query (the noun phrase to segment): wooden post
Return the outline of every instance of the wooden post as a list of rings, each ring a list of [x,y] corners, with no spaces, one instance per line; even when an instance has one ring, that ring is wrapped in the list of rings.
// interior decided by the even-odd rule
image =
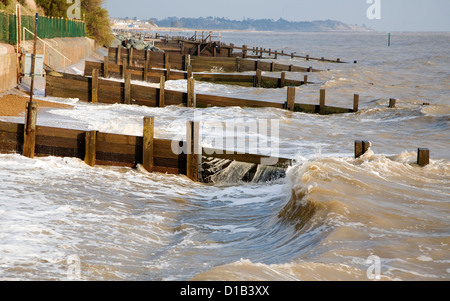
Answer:
[[[325,89],[321,89],[320,91],[320,95],[319,110],[319,114],[323,115],[325,112],[325,105],[326,91]]]
[[[164,66],[166,69],[169,64],[169,53],[164,53]]]
[[[279,82],[279,88],[281,88],[285,86],[285,82],[286,72],[282,71],[284,72],[281,72],[281,74]]]
[[[353,111],[354,113],[358,112],[359,108],[359,96],[358,94],[354,94],[353,107]]]
[[[133,66],[134,65],[133,62],[133,48],[129,48],[128,51],[128,64],[129,66]]]
[[[255,67],[255,71],[259,69],[261,69],[261,61],[260,60],[256,60]]]
[[[274,72],[275,70],[275,62],[271,62],[271,72]]]
[[[290,111],[294,112],[295,106],[295,87],[288,87],[287,90],[287,102],[286,109]]]
[[[241,59],[238,57],[236,57],[236,72],[241,72]]]
[[[291,59],[295,58],[294,57],[294,53],[291,53]]]
[[[108,56],[106,56],[104,57],[103,70],[103,76],[104,78],[108,78],[109,76],[109,60]]]
[[[355,158],[359,158],[366,153],[369,149],[371,145],[372,144],[368,141],[355,140]]]
[[[420,148],[418,150],[418,154],[417,163],[421,168],[430,164],[430,150],[426,148]]]
[[[311,65],[308,69],[308,72],[313,72],[313,68]]]
[[[187,177],[192,180],[196,182],[198,181],[199,164],[201,152],[199,142],[199,122],[188,121],[187,124]]]
[[[99,81],[98,79],[99,75],[99,71],[98,69],[94,69],[92,70],[91,89],[91,103],[98,103],[98,97]]]
[[[395,108],[396,104],[396,99],[390,98],[389,103],[389,108]]]
[[[161,75],[160,80],[159,98],[159,107],[161,108],[165,107],[165,77]]]
[[[304,79],[303,84],[306,85],[308,84],[308,75],[304,75]]]
[[[232,43],[231,42],[230,47],[228,50],[228,57],[232,57],[232,55],[234,48],[234,44]]]
[[[194,107],[195,105],[194,100],[195,94],[195,81],[193,78],[189,78],[187,81],[187,107]]]
[[[308,62],[310,58],[308,54],[306,55],[306,59]]]
[[[275,54],[274,60],[275,59],[279,58],[278,57],[278,52],[276,49]]]
[[[171,66],[171,65],[169,62],[166,66],[166,72],[165,77],[167,81],[170,80]]]
[[[356,140],[355,143],[355,158],[358,158],[362,156],[363,154],[363,142],[359,140]]]
[[[116,64],[119,65],[120,65],[121,60],[122,62],[121,53],[121,48],[120,44],[117,48],[116,57]]]
[[[292,72],[294,67],[293,64],[290,64],[289,67],[289,72]]]
[[[131,104],[131,74],[130,72],[126,72],[125,74],[124,87],[124,104]]]
[[[126,59],[122,59],[121,74],[123,80],[125,77],[126,72],[127,68],[127,61]]]
[[[364,140],[362,141],[363,149],[363,154],[365,154],[369,149],[371,145],[371,142]]]
[[[153,171],[154,161],[154,117],[144,117],[143,124],[143,166],[148,172],[152,172]]]
[[[254,83],[254,87],[259,87],[257,88],[261,87],[262,81],[262,74],[261,70],[257,69],[259,70],[256,70],[256,73]]]
[[[96,162],[96,151],[97,131],[90,131],[85,133],[85,157],[84,162],[88,165],[92,167],[94,167]]]
[[[193,77],[193,73],[192,69],[193,69],[191,65],[190,65],[188,66],[187,67],[187,79],[191,78]]]
[[[35,152],[36,129],[37,113],[37,104],[34,102],[27,102],[26,106],[26,110],[24,130],[24,139],[23,152],[23,156],[30,158],[34,158]]]
[[[243,45],[242,48],[243,54],[243,58],[247,58],[247,45]]]
[[[148,62],[146,58],[144,65],[143,72],[143,81],[146,82],[148,81]]]

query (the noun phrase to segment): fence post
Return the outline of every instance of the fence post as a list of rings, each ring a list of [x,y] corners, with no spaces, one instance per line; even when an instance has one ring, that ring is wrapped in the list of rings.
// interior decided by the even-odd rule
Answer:
[[[430,150],[426,148],[420,148],[418,150],[418,154],[417,163],[421,168],[430,164]]]
[[[304,85],[308,85],[308,75],[304,75],[304,79],[303,83]]]
[[[326,93],[325,89],[321,89],[320,91],[320,95],[319,110],[319,114],[323,115],[325,112],[325,101]]]
[[[148,172],[152,172],[153,171],[154,161],[154,117],[144,117],[143,123],[143,166]]]
[[[359,96],[358,94],[354,94],[353,107],[353,111],[354,113],[358,112],[359,108]]]
[[[90,131],[85,133],[85,157],[84,162],[88,165],[92,167],[95,166],[96,158],[96,144],[98,131]]]
[[[281,88],[285,86],[285,82],[286,72],[282,71],[284,72],[281,72],[281,75],[279,81],[279,88]]]
[[[275,70],[275,62],[271,62],[271,72],[274,72]]]
[[[369,141],[365,141],[357,140],[355,142],[355,158],[359,158],[367,152],[371,144]]]
[[[131,74],[130,72],[126,72],[125,74],[124,87],[124,104],[131,104]]]
[[[125,74],[127,69],[127,61],[126,59],[122,59],[121,74],[123,80],[125,78]]]
[[[104,57],[103,70],[103,76],[104,78],[108,78],[109,76],[109,60],[108,56],[106,56]]]
[[[116,55],[116,64],[119,65],[120,65],[121,60],[122,62],[121,53],[121,49],[120,44],[117,48]]]
[[[94,69],[92,70],[91,87],[91,102],[94,103],[98,103],[98,95],[99,81],[98,79],[99,75],[99,71],[98,69]]]
[[[168,53],[164,53],[164,66],[166,69],[169,64],[169,55]]]
[[[187,67],[187,79],[191,78],[193,77],[193,73],[192,69],[193,69],[191,65],[190,65],[188,66]]]
[[[194,101],[195,85],[195,81],[193,78],[189,78],[187,81],[187,107],[194,107],[195,105]]]
[[[236,72],[241,72],[241,59],[238,57],[236,57]]]
[[[166,72],[165,77],[167,81],[170,80],[171,66],[171,65],[169,62],[166,66]]]
[[[287,102],[286,109],[290,111],[294,112],[295,106],[295,87],[288,87],[287,90]]]
[[[189,121],[187,123],[187,177],[192,180],[196,182],[198,181],[198,177],[200,157],[201,153],[199,142],[199,122]]]
[[[160,80],[159,98],[159,107],[161,108],[165,107],[165,77],[161,75]]]
[[[129,66],[133,66],[134,65],[133,62],[133,52],[134,52],[132,47],[128,49],[128,64]]]
[[[243,58],[247,58],[247,45],[243,45],[242,48],[243,54]]]
[[[260,69],[258,69],[257,71],[256,69],[256,74],[254,80],[254,87],[259,87],[257,88],[261,87],[262,81],[262,73]]]
[[[37,103],[33,102],[27,102],[26,107],[24,131],[24,139],[23,152],[23,156],[30,158],[34,158],[35,152],[36,129],[37,111]]]
[[[148,81],[148,62],[146,58],[144,65],[143,72],[143,81],[146,82]]]
[[[389,108],[395,108],[396,104],[396,99],[390,98],[389,103]]]

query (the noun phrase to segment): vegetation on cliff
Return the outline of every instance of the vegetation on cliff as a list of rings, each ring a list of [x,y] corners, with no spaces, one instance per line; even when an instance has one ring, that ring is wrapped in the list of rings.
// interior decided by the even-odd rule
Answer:
[[[106,46],[112,42],[114,38],[110,27],[108,11],[102,7],[104,0],[83,0],[81,3],[81,17],[86,23],[86,32],[87,36],[95,40],[101,45]],[[9,13],[15,13],[15,5],[19,3],[23,6],[22,13],[25,14],[32,14],[37,12],[46,16],[55,17],[67,17],[67,11],[72,4],[68,4],[66,0],[0,0],[0,11],[5,11]]]

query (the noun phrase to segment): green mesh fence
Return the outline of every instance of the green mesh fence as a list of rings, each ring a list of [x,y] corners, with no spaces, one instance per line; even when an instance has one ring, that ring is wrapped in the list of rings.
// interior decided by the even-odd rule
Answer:
[[[38,32],[37,34],[39,38],[77,37],[86,37],[85,27],[85,23],[81,21],[58,18],[44,17],[40,16],[38,22]],[[17,24],[16,15],[13,15],[4,13],[0,13],[0,42],[11,44],[16,44],[17,40],[17,32],[16,28]],[[21,16],[22,36],[24,31],[23,27],[34,33],[35,21],[35,16]],[[33,39],[33,34],[25,30],[25,34],[22,38],[23,40],[27,40]]]

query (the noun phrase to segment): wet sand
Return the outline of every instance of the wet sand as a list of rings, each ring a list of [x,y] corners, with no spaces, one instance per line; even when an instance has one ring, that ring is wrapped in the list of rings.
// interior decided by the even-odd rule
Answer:
[[[29,101],[29,96],[23,96],[11,94],[1,96],[0,101],[0,116],[23,116],[26,106],[27,101]],[[37,103],[38,108],[72,108],[72,106],[64,104],[60,104],[52,102],[45,101],[33,98],[33,101]]]

